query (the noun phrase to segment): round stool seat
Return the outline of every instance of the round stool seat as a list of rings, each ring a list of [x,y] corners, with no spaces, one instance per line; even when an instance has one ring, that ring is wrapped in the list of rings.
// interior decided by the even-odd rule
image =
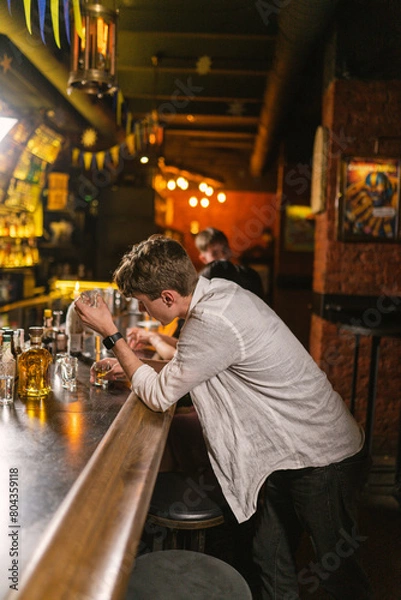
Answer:
[[[126,600],[252,600],[252,595],[249,587],[242,575],[229,565],[221,560],[214,557],[197,552],[182,550],[166,550],[142,555],[136,560],[127,591]]]
[[[209,494],[213,487],[210,483],[203,475],[195,476],[187,476],[180,473],[173,472],[159,473],[154,489],[149,508],[149,514],[171,520],[182,522],[189,522],[222,518],[222,508],[211,498]],[[221,504],[225,501],[222,497]]]

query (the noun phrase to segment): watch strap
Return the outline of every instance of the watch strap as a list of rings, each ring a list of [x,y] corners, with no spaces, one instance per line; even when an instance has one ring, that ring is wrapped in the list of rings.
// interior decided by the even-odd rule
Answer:
[[[102,340],[103,345],[109,350],[113,348],[115,344],[119,339],[123,338],[123,335],[119,332],[118,331],[114,334],[106,337]]]

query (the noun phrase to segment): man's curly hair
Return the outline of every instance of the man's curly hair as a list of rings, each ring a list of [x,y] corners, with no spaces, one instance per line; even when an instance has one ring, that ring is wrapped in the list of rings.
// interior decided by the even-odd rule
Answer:
[[[152,235],[146,240],[134,245],[130,251],[124,255],[118,267],[114,273],[114,280],[122,294],[128,298],[138,293],[147,295],[152,301],[159,298],[163,290],[172,289],[184,297],[188,296],[194,291],[198,277],[197,273],[186,251],[178,241],[159,235]]]

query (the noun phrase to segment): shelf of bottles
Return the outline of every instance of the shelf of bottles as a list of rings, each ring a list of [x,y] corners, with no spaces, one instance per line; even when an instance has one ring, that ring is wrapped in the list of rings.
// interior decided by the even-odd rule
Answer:
[[[36,242],[36,233],[34,215],[25,211],[17,212],[8,212],[0,213],[0,268],[10,268],[34,266],[39,262],[39,255]]]
[[[43,211],[41,195],[46,182],[47,167],[55,161],[61,148],[63,138],[48,127],[42,124],[37,126],[26,121],[16,125],[9,138],[3,142],[0,157],[0,269],[35,266],[39,261],[39,254],[36,241],[43,233]]]

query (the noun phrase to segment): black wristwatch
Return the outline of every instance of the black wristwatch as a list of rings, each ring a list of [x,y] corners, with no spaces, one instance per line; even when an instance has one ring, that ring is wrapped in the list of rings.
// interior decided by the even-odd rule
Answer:
[[[103,345],[107,348],[105,349],[111,350],[119,339],[123,338],[123,336],[120,332],[116,332],[115,334],[105,337],[102,341]]]

